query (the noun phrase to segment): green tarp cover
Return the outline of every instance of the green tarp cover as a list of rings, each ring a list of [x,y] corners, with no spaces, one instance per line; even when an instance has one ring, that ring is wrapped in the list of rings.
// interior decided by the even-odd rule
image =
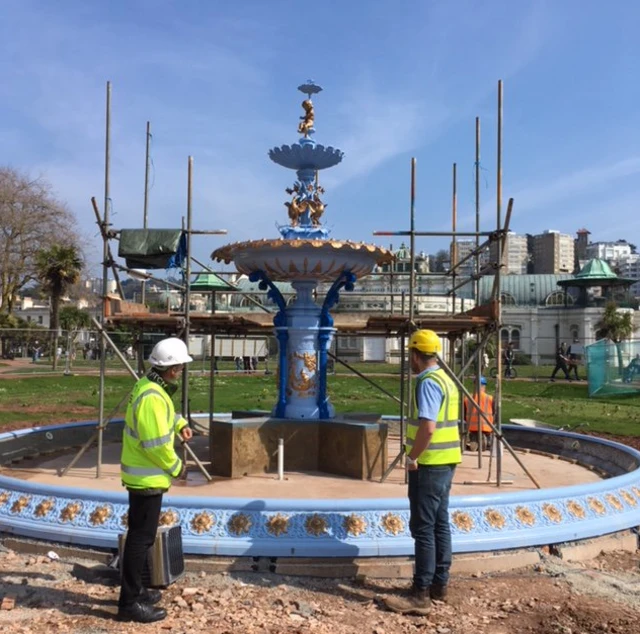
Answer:
[[[175,268],[181,266],[186,256],[186,235],[182,230],[170,229],[123,229],[120,233],[118,256],[126,259],[127,268],[160,269]]]

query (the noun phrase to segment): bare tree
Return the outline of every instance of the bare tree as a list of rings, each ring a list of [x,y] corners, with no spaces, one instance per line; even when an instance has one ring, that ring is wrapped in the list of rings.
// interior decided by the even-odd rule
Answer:
[[[61,244],[78,245],[79,241],[75,229],[75,218],[63,203],[56,198],[49,183],[42,178],[32,179],[26,174],[9,167],[0,167],[0,313],[11,314],[13,310],[14,298],[21,288],[36,278],[35,253],[56,243]]]

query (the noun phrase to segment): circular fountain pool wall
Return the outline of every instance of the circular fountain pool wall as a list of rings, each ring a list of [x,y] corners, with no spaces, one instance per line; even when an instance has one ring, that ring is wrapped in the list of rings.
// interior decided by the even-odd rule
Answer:
[[[543,452],[605,473],[603,480],[574,486],[527,491],[452,496],[450,512],[454,553],[492,551],[552,544],[594,537],[640,526],[640,452],[615,442],[573,433],[505,426],[505,433],[516,450]],[[408,526],[409,512],[406,497],[334,499],[309,499],[249,498],[181,495],[177,486],[165,497],[161,520],[164,525],[182,524],[185,553],[214,555],[334,557],[377,556],[406,556],[414,553]],[[116,549],[118,535],[126,530],[127,492],[65,486],[64,477],[46,484],[12,476],[11,463],[22,459],[67,451],[71,460],[73,448],[85,442],[96,431],[95,421],[17,431],[0,435],[0,459],[4,466],[0,481],[0,531],[51,541]],[[105,433],[105,442],[120,442],[122,421],[112,421]]]

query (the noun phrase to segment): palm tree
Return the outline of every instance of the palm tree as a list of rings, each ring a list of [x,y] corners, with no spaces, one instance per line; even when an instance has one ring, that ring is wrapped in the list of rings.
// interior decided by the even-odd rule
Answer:
[[[622,349],[620,345],[621,342],[631,337],[636,329],[633,323],[633,316],[631,312],[619,312],[616,302],[609,302],[606,306],[603,314],[596,326],[596,339],[608,339],[614,342],[616,346],[618,359],[618,371],[622,374],[623,368]]]
[[[51,310],[51,320],[50,327],[52,335],[52,366],[55,371],[57,364],[57,356],[60,308],[61,299],[70,286],[78,282],[84,263],[78,248],[74,245],[68,245],[55,244],[48,248],[40,250],[36,255],[36,265],[37,275],[45,292],[49,294]]]

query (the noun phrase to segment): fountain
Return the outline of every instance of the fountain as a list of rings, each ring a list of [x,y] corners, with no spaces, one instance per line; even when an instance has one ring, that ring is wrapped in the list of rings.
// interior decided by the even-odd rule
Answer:
[[[356,280],[371,273],[375,265],[390,262],[394,258],[390,251],[373,245],[329,239],[329,231],[322,226],[321,219],[326,207],[320,196],[325,193],[318,181],[319,171],[339,165],[344,153],[335,147],[319,145],[314,139],[314,109],[311,97],[323,89],[310,80],[297,88],[308,97],[301,103],[305,113],[298,127],[298,132],[303,135],[297,143],[274,148],[269,153],[270,159],[279,165],[296,171],[297,181],[285,191],[293,198],[285,203],[291,224],[279,227],[281,239],[257,240],[226,245],[213,252],[212,258],[227,263],[234,262],[239,272],[248,275],[252,281],[259,281],[261,290],[268,290],[270,299],[280,308],[274,319],[275,332],[279,345],[279,395],[272,415],[277,418],[307,420],[330,419],[336,416],[328,395],[326,378],[327,354],[335,331],[330,311],[338,301],[340,290],[352,291]],[[297,294],[293,305],[287,306],[274,281],[290,281]],[[313,300],[318,282],[333,282],[321,306]]]
[[[271,149],[270,158],[298,174],[287,204],[290,223],[280,228],[280,238],[230,244],[214,252],[215,258],[234,263],[238,270],[261,284],[279,308],[273,323],[280,348],[278,397],[271,416],[214,415],[209,437],[197,436],[192,443],[202,458],[209,450],[215,478],[211,484],[191,473],[186,486],[176,487],[163,500],[161,525],[181,525],[186,553],[241,556],[239,565],[262,571],[265,564],[278,572],[309,573],[309,562],[302,560],[295,569],[290,557],[346,557],[332,564],[331,575],[370,573],[367,560],[351,562],[353,557],[405,557],[413,553],[403,468],[399,465],[385,482],[372,482],[388,465],[387,444],[397,456],[402,440],[396,436],[388,438],[384,421],[336,415],[328,397],[326,379],[327,353],[334,331],[331,312],[343,290],[350,291],[358,278],[368,275],[376,264],[391,260],[391,253],[375,246],[331,239],[320,221],[325,207],[317,173],[342,161],[342,151],[315,143],[312,97],[321,88],[310,81],[299,88],[306,96],[298,143]],[[512,447],[527,454],[527,464],[544,488],[537,491],[507,454],[504,465],[514,481],[508,492],[487,484],[470,492],[461,482],[478,479],[475,457],[467,455],[457,471],[450,508],[454,553],[518,551],[513,556],[519,565],[539,561],[534,547],[555,545],[619,533],[613,546],[636,549],[640,517],[640,452],[624,445],[577,433],[505,425],[503,430]],[[127,523],[127,497],[120,483],[119,461],[123,419],[113,421],[105,431],[104,469],[99,479],[93,478],[96,454],[88,451],[63,480],[55,474],[68,463],[70,449],[85,444],[95,431],[96,421],[0,433],[0,531],[26,537],[115,550]],[[287,477],[278,481],[272,476],[279,439],[284,440]],[[291,281],[298,295],[288,307],[273,282]],[[320,282],[331,284],[327,295],[317,304],[314,294]],[[392,576],[404,564],[392,560]],[[490,570],[492,558],[484,558],[481,566]]]
[[[251,420],[214,421],[211,427],[211,460],[214,474],[230,477],[273,469],[278,439],[283,438],[287,451],[287,468],[317,470],[364,479],[383,474],[386,455],[386,424],[338,419],[327,392],[327,367],[328,353],[335,330],[331,313],[342,290],[351,291],[357,279],[370,274],[375,265],[390,262],[394,257],[390,251],[374,245],[331,239],[321,220],[326,207],[321,197],[326,191],[319,185],[318,172],[339,165],[344,153],[336,148],[319,144],[314,139],[315,112],[311,97],[323,89],[310,80],[297,88],[307,96],[302,105],[304,112],[298,127],[301,138],[294,144],[273,148],[268,155],[276,164],[296,171],[297,181],[285,191],[292,197],[286,204],[290,223],[279,227],[280,238],[255,240],[229,244],[214,251],[211,258],[228,263],[233,262],[239,271],[268,291],[268,297],[279,307],[274,319],[274,328],[279,347],[278,378],[278,397],[270,418],[255,418]],[[276,281],[289,281],[296,292],[295,300],[288,306],[275,285]],[[317,285],[321,282],[332,284],[321,303],[316,302]]]

